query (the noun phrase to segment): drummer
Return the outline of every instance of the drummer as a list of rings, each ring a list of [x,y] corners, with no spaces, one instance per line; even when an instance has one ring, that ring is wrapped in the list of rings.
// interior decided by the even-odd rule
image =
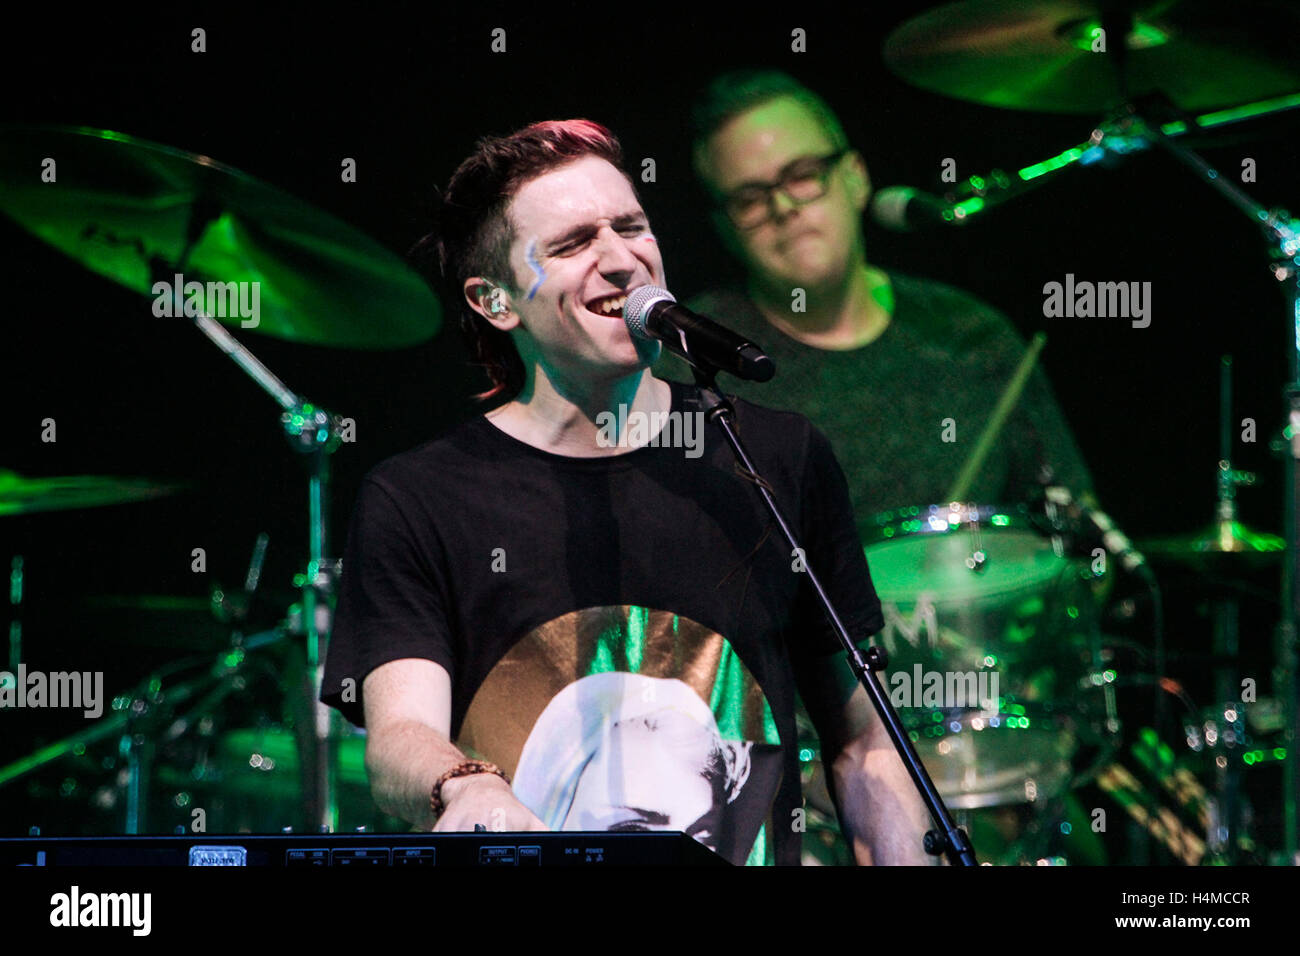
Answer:
[[[708,290],[689,305],[760,344],[777,365],[778,377],[763,384],[732,380],[727,385],[742,397],[805,414],[827,433],[850,481],[855,515],[864,533],[882,509],[943,502],[1026,349],[1007,317],[969,294],[942,283],[879,268],[868,262],[862,217],[873,189],[863,157],[850,145],[839,120],[822,98],[784,73],[764,71],[726,74],[713,81],[693,108],[693,161],[699,179],[714,203],[712,220],[723,242],[745,268],[743,286]],[[1043,373],[1036,369],[964,499],[991,502],[1024,500],[1045,462],[1077,496],[1090,488],[1088,471]],[[687,380],[686,365],[666,352],[654,369],[658,377]]]

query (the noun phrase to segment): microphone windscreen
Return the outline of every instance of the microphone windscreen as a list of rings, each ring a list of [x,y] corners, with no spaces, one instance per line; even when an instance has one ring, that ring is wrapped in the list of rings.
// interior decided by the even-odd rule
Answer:
[[[629,295],[623,310],[624,321],[633,336],[643,339],[652,339],[653,337],[648,330],[647,323],[650,311],[654,305],[663,302],[676,303],[675,297],[665,289],[650,285],[638,287]]]
[[[916,195],[916,190],[908,187],[888,187],[877,192],[873,199],[871,207],[871,217],[877,224],[896,231],[909,231],[910,227],[907,217],[907,207]]]

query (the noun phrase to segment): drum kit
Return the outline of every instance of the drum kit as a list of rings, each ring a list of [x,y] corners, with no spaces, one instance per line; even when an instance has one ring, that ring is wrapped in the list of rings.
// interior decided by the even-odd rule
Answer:
[[[1045,489],[1041,501],[992,505],[966,501],[960,478],[946,503],[913,504],[876,515],[864,545],[887,620],[881,639],[890,656],[889,676],[905,690],[917,686],[907,675],[936,674],[999,690],[895,701],[929,774],[986,862],[1021,865],[1106,862],[1098,813],[1108,807],[1134,823],[1126,862],[1153,862],[1151,843],[1183,863],[1300,862],[1296,845],[1296,736],[1295,541],[1249,528],[1237,518],[1236,491],[1255,477],[1231,467],[1231,356],[1224,356],[1221,368],[1218,495],[1208,528],[1116,549],[1109,520]],[[998,170],[957,183],[945,196],[944,220],[960,225],[1046,181],[1056,171],[1159,145],[1265,228],[1275,280],[1289,284],[1288,318],[1295,315],[1300,222],[1254,203],[1175,138],[1300,107],[1300,59],[1294,47],[1296,10],[1270,2],[1223,6],[1196,2],[1109,4],[1073,0],[967,0],[945,4],[900,25],[884,42],[888,68],[915,86],[947,96],[1006,109],[1103,116],[1084,143],[1012,174]],[[1166,653],[1160,592],[1142,554],[1162,569],[1184,569],[1213,587],[1213,706],[1198,706],[1172,673],[1206,663],[1191,653]],[[1242,691],[1237,607],[1255,572],[1284,569],[1283,620],[1273,658],[1273,695]],[[839,837],[810,722],[799,724],[810,839],[805,840],[805,863],[845,863],[851,860]],[[1284,765],[1279,809],[1282,851],[1266,857],[1253,835],[1257,820],[1243,779],[1260,767]],[[1106,633],[1107,624],[1133,615],[1135,599],[1114,600],[1115,573],[1127,568],[1145,592],[1152,624],[1145,642]],[[1009,384],[962,475],[974,474],[1023,385],[1024,367]],[[1121,687],[1156,687],[1150,727],[1131,728],[1121,718]],[[1110,568],[1093,558],[1099,542],[1110,551]],[[1120,660],[1134,649],[1141,654],[1126,675]],[[1180,702],[1181,721],[1166,717],[1170,699]]]
[[[135,835],[169,828],[177,819],[210,832],[337,831],[340,827],[395,826],[370,801],[363,765],[364,738],[316,701],[340,561],[329,555],[329,455],[348,439],[349,421],[298,396],[221,324],[291,342],[354,349],[401,348],[429,339],[439,328],[439,304],[421,278],[398,257],[353,228],[270,185],[202,156],[99,129],[10,127],[0,131],[0,211],[84,267],[154,300],[153,315],[184,316],[280,406],[278,428],[306,466],[307,563],[296,581],[301,594],[274,628],[245,635],[267,543],[260,538],[242,589],[226,592],[214,586],[208,602],[160,596],[109,596],[108,603],[144,611],[205,605],[229,634],[223,648],[173,661],[114,698],[111,711],[90,730],[70,736],[0,768],[0,789],[23,780],[35,797],[85,792],[88,812],[80,821]],[[183,490],[172,483],[111,476],[28,477],[0,470],[0,517],[154,500]],[[12,558],[8,674],[22,661],[24,559]],[[47,157],[57,157],[55,185],[43,178]],[[62,780],[56,788],[43,782],[51,773]]]
[[[212,832],[401,828],[370,803],[364,769],[364,734],[346,731],[316,700],[338,566],[328,528],[329,456],[343,439],[347,422],[293,392],[224,326],[295,342],[346,348],[395,348],[426,340],[438,330],[438,303],[406,264],[356,230],[273,187],[209,158],[102,130],[59,128],[0,129],[0,210],[75,261],[184,315],[281,406],[278,427],[307,466],[307,545],[299,598],[273,628],[245,635],[266,545],[259,542],[242,589],[213,592],[206,608],[229,634],[220,651],[177,660],[116,695],[103,721],[0,768],[0,797],[21,780],[36,793],[58,793],[50,778],[82,779],[86,806],[123,833],[155,832],[187,808],[202,809]],[[1104,630],[1117,617],[1114,587],[1119,561],[1098,565],[1094,546],[1106,532],[1045,477],[1038,501],[913,503],[874,516],[865,549],[886,614],[887,689],[905,691],[895,706],[941,794],[971,832],[982,859],[1007,865],[1106,861],[1082,791],[1092,787],[1149,839],[1186,863],[1252,860],[1254,818],[1243,782],[1257,766],[1285,764],[1286,859],[1295,854],[1295,644],[1288,617],[1277,651],[1273,695],[1240,693],[1235,591],[1214,601],[1213,705],[1196,705],[1174,675],[1180,658],[1165,651],[1155,577],[1139,572],[1153,625],[1127,675],[1120,660],[1134,645]],[[884,42],[885,63],[923,89],[1002,108],[1105,116],[1082,145],[1014,176],[969,177],[947,196],[954,221],[973,216],[1095,153],[1160,146],[1223,189],[1222,177],[1173,141],[1183,134],[1300,106],[1300,62],[1278,51],[1296,32],[1264,24],[1294,20],[1279,4],[1169,3],[1134,6],[1066,0],[963,0],[905,22]],[[1295,542],[1248,528],[1236,517],[1236,491],[1253,478],[1231,466],[1229,360],[1225,360],[1218,499],[1210,528],[1140,544],[1151,560],[1227,578],[1294,564]],[[184,490],[172,483],[108,476],[30,478],[0,470],[0,517],[155,500]],[[800,749],[809,815],[805,862],[847,862],[810,726],[802,721]],[[1300,228],[1287,214],[1230,194],[1269,234],[1277,278],[1296,282]],[[259,315],[216,309],[211,290],[196,304],[187,282],[257,284]],[[1155,688],[1154,728],[1133,728],[1121,718],[1122,688]],[[9,661],[21,659],[23,561],[13,558]],[[1185,719],[1175,734],[1161,714],[1169,699],[1181,702]],[[41,180],[42,160],[59,156],[57,190]],[[1023,375],[1001,404],[1014,403]]]

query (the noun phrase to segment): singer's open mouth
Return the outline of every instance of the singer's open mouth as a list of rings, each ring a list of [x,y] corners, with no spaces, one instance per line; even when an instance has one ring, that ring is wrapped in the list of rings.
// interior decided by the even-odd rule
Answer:
[[[601,296],[585,303],[585,309],[606,318],[614,318],[623,319],[623,310],[629,295],[634,290],[629,288],[614,295]]]
[[[626,293],[615,296],[595,299],[586,304],[587,310],[609,317],[621,317],[623,307],[627,298]]]

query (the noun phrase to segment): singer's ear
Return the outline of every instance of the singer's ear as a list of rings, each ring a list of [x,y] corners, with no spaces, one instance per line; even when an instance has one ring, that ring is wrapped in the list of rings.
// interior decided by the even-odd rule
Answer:
[[[865,162],[860,153],[852,149],[844,159],[845,180],[851,200],[859,213],[864,211],[872,193],[872,186]]]
[[[464,282],[463,291],[466,300],[470,307],[498,329],[508,331],[519,324],[519,318],[512,309],[509,296],[500,285],[485,277],[471,277]]]

